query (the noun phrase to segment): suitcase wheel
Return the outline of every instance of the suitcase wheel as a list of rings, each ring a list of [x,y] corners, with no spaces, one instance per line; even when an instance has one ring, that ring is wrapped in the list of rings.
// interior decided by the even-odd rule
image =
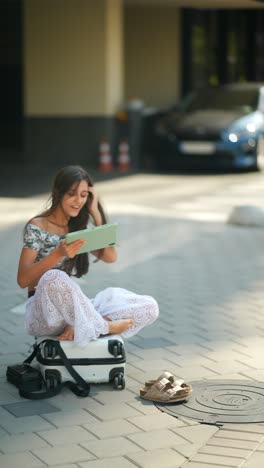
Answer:
[[[125,378],[123,373],[118,373],[120,374],[115,375],[113,382],[113,385],[115,389],[124,389],[125,387]]]
[[[61,377],[60,373],[56,370],[49,370],[49,369],[45,371],[45,379],[47,391],[48,390],[56,389],[61,383]]]

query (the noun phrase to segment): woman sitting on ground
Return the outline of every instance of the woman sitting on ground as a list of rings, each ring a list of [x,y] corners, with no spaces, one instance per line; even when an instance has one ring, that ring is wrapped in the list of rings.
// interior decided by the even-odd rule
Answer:
[[[90,221],[96,226],[106,224],[106,218],[90,176],[81,166],[68,166],[61,169],[55,177],[51,197],[50,208],[28,221],[24,229],[24,242],[19,262],[17,279],[19,285],[23,288],[28,288],[28,298],[26,304],[25,326],[28,333],[35,336],[54,335],[63,340],[74,340],[77,345],[84,346],[91,340],[97,339],[100,335],[119,334],[125,338],[131,337],[137,333],[144,327],[154,322],[158,316],[158,305],[152,297],[145,295],[140,295],[121,288],[110,287],[98,293],[94,299],[89,299],[71,276],[81,277],[88,272],[89,264],[89,258],[87,253],[77,255],[78,251],[84,244],[84,240],[77,240],[68,245],[65,241],[65,235],[69,232],[85,229]],[[115,246],[91,252],[96,258],[108,263],[116,262],[117,256]]]

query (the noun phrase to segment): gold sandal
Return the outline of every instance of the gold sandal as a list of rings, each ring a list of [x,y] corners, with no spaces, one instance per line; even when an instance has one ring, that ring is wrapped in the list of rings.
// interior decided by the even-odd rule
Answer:
[[[192,391],[192,387],[191,385],[186,383],[183,379],[176,379],[176,377],[174,375],[167,371],[165,371],[155,380],[149,380],[145,382],[145,387],[147,387],[151,386],[156,382],[161,380],[164,378],[168,380],[171,384],[173,386],[181,387],[181,388],[185,390]]]
[[[192,391],[184,389],[180,386],[175,386],[177,385],[172,386],[171,382],[165,378],[160,379],[162,380],[158,380],[153,384],[148,386],[143,387],[140,391],[140,397],[143,399],[155,402],[167,403],[171,403],[184,401],[191,397]]]

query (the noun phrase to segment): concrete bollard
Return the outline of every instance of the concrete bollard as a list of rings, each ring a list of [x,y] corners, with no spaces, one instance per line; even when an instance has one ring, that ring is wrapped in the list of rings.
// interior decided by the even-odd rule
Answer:
[[[237,206],[233,208],[227,220],[227,223],[236,225],[245,226],[260,227],[264,227],[264,210],[260,207],[248,205],[243,205],[241,206]]]

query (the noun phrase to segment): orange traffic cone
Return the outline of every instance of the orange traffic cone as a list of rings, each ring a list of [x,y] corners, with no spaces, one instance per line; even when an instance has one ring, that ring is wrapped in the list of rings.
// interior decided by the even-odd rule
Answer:
[[[99,146],[99,170],[103,172],[108,172],[112,171],[113,167],[112,166],[112,158],[110,150],[110,145],[107,139],[102,139]]]
[[[130,166],[129,146],[128,141],[127,139],[121,139],[119,144],[118,151],[118,170],[121,172],[125,172],[129,171],[131,167]]]

